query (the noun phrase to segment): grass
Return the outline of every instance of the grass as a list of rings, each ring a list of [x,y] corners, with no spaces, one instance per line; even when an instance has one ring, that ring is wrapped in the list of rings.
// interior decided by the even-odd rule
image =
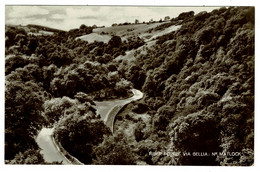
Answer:
[[[177,26],[173,25],[163,29],[154,31],[156,30],[153,28],[157,28],[159,26],[167,24],[165,21],[161,23],[141,24],[137,24],[108,27],[101,28],[97,28],[93,30],[93,33],[81,36],[76,38],[77,39],[75,40],[80,39],[84,41],[89,41],[87,42],[92,43],[95,41],[101,42],[108,43],[112,36],[112,35],[116,35],[121,37],[122,41],[124,41],[128,39],[129,38],[133,38],[137,36],[143,39],[146,43],[146,45],[139,47],[138,51],[139,50],[144,46],[149,47],[154,44],[155,41],[158,37],[163,35],[174,31],[180,28],[180,25]],[[130,59],[134,56],[135,50],[131,50],[124,56],[120,56],[119,61],[122,57],[122,59]]]
[[[139,24],[129,25],[115,26],[111,27],[99,28],[93,30],[94,33],[101,33],[103,32],[109,34],[115,34],[119,36],[123,36],[127,33],[136,34],[147,32],[149,29],[157,27],[159,25],[163,24],[164,23],[153,23],[148,25],[146,24]]]
[[[123,41],[126,40],[130,37],[134,36],[138,36],[143,39],[146,40],[150,39],[155,34],[158,32],[150,32],[148,31],[151,30],[163,24],[165,24],[165,22],[163,22],[161,23],[142,24],[139,24],[127,25],[108,27],[102,28],[98,28],[93,30],[94,33],[102,35],[102,33],[108,35],[116,35],[121,37]],[[158,33],[161,32],[160,30]]]
[[[96,33],[93,33],[85,35],[75,38],[77,39],[75,40],[80,39],[84,41],[88,41],[90,43],[96,42],[94,41],[101,42],[108,43],[108,42],[111,38],[111,36],[109,35],[103,35]]]

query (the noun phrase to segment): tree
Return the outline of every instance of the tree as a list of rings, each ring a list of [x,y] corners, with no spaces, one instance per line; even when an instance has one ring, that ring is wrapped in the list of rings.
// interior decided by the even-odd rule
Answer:
[[[170,20],[170,17],[169,16],[165,16],[164,21],[166,21]]]
[[[18,42],[19,47],[24,47],[22,46],[27,44],[27,36],[23,34],[17,34],[15,37],[15,42]]]
[[[191,12],[184,12],[178,15],[180,16],[176,17],[180,20],[182,20],[193,17],[194,15],[194,11],[189,11]]]
[[[34,36],[32,36],[28,38],[28,45],[27,43],[28,51],[25,53],[28,55],[30,55],[34,53],[38,45],[38,39]]]
[[[85,164],[91,164],[94,158],[93,147],[97,145],[103,141],[105,135],[109,135],[110,131],[101,120],[99,116],[88,110],[88,108],[83,104],[78,104],[66,110],[66,114],[65,118],[61,119],[54,134],[56,140],[60,142],[62,145],[70,154],[78,159]]]
[[[109,39],[108,46],[112,48],[117,48],[121,46],[122,42],[121,38],[119,37],[121,36],[113,36],[110,40]]]
[[[6,38],[7,37],[5,41],[5,46],[8,47],[9,47],[15,44],[15,39],[16,33],[14,28],[8,28],[5,33]]]
[[[83,23],[80,27],[80,30],[83,30],[87,28],[88,27],[84,24]]]
[[[74,100],[67,97],[64,97],[60,98],[56,98],[49,100],[45,101],[44,104],[44,113],[48,121],[49,126],[50,125],[56,122],[62,117],[65,115],[65,111],[73,106],[75,106],[77,102]]]
[[[136,156],[132,148],[129,144],[127,140],[127,138],[122,131],[117,132],[119,133],[114,133],[114,135],[112,136],[105,137],[104,141],[96,147],[94,148],[94,152],[96,156],[95,161],[94,159],[94,164],[105,165],[135,165],[136,163]]]
[[[142,90],[143,90],[150,96],[152,96],[156,94],[154,91],[155,89],[156,91],[157,86],[155,82],[153,82],[153,80],[152,71],[148,71],[150,72],[147,72],[147,76],[142,88]]]
[[[154,126],[156,130],[160,130],[165,131],[171,119],[173,118],[175,111],[176,108],[173,106],[163,106],[158,109],[158,113],[155,116],[153,120],[153,126]]]
[[[212,27],[207,27],[205,28],[204,28],[197,32],[197,37],[196,44],[199,45],[204,44],[208,44],[211,40],[213,38],[214,32],[214,28]]]
[[[95,104],[91,97],[86,94],[82,92],[78,92],[74,97],[81,103],[85,103],[89,102],[91,105],[95,105]]]
[[[58,70],[57,66],[53,64],[49,65],[48,67],[46,66],[43,67],[43,82],[45,90],[50,91],[50,84],[53,79],[54,79],[54,75],[57,70]]]
[[[20,152],[17,154],[16,154],[14,159],[7,163],[14,164],[45,164],[45,162],[42,155],[40,154],[40,150],[29,149],[22,153]]]
[[[149,110],[149,106],[147,104],[141,103],[137,103],[132,109],[133,112],[140,114],[147,112]]]
[[[21,68],[25,66],[30,63],[28,59],[27,59],[22,56],[18,55],[13,55],[15,56],[11,56],[7,58],[6,57],[5,64],[5,75],[7,75],[13,71],[17,68]]]
[[[56,165],[60,165],[63,163],[61,162],[57,162],[57,161],[49,163],[50,162],[45,162],[43,156],[40,152],[40,149],[29,149],[24,152],[20,152],[17,154],[16,154],[14,159],[10,160],[6,160],[5,163],[8,164],[40,164],[45,164],[52,165],[50,164]]]
[[[136,127],[134,131],[135,138],[138,143],[139,141],[144,139],[144,135],[143,130],[146,126],[146,125],[143,121],[139,121],[136,125]]]
[[[43,98],[41,94],[37,85],[31,81],[24,83],[20,81],[6,81],[5,96],[5,159],[13,159],[16,153],[20,151],[22,152],[30,148],[38,148],[34,138],[38,131],[45,122],[41,112],[43,108],[42,106],[43,102]]]
[[[116,94],[121,97],[126,97],[128,94],[128,92],[131,87],[131,83],[123,78],[121,80],[117,82],[114,89],[115,89],[115,94]]]
[[[101,63],[102,64],[106,64],[111,61],[112,61],[113,57],[109,54],[105,54],[102,56],[97,57],[97,61]]]
[[[169,151],[178,152],[189,152],[192,154],[195,152],[206,152],[209,154],[212,152],[219,152],[220,148],[219,129],[218,129],[215,117],[212,115],[207,114],[203,114],[201,111],[197,113],[191,114],[184,117],[180,117],[171,124],[170,125],[171,130],[169,134],[171,141],[171,147]],[[180,156],[175,158],[177,164],[182,165],[218,165],[217,161],[215,156],[185,156],[184,157],[182,153]]]
[[[145,79],[146,77],[144,72],[143,72],[141,67],[137,65],[133,64],[127,69],[129,70],[125,72],[126,78],[133,83],[135,88],[140,89],[141,89],[145,81]]]

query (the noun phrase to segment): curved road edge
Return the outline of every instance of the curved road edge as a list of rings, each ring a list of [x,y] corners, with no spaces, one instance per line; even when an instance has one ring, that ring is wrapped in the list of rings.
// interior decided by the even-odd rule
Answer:
[[[54,128],[43,128],[39,133],[36,139],[36,141],[39,146],[41,150],[41,154],[42,154],[45,161],[51,163],[56,161],[57,162],[62,162],[63,165],[72,164],[60,150],[59,146],[58,146],[53,137]]]
[[[133,93],[135,95],[126,100],[130,100],[128,101],[127,101],[123,104],[119,105],[115,105],[110,112],[109,112],[105,122],[108,127],[110,128],[112,133],[114,132],[114,126],[115,118],[121,110],[122,109],[130,103],[134,101],[141,100],[139,99],[143,98],[143,93],[140,91],[136,89],[131,89],[131,90]]]
[[[47,159],[51,162],[55,162],[56,161],[61,162],[61,160],[63,164],[78,165],[85,165],[79,161],[79,160],[68,153],[59,142],[55,140],[54,133],[55,127],[51,128],[43,128],[38,135],[36,139],[36,141],[39,146],[42,150],[43,155],[45,160]],[[108,127],[113,131],[114,121],[116,116],[123,107],[128,104],[132,102],[140,99],[143,97],[143,93],[140,91],[135,89],[131,89],[134,95],[133,96],[129,98],[124,100],[118,104],[112,107],[107,113],[104,122],[107,126],[107,120],[110,119],[109,121],[111,121]],[[49,156],[49,158],[46,158],[45,156]],[[55,157],[57,158],[55,160],[54,156]]]
[[[53,141],[57,149],[60,153],[60,154],[66,158],[68,160],[69,164],[74,165],[85,165],[81,162],[76,158],[68,153],[63,147],[60,142],[56,141],[54,135],[51,135]]]

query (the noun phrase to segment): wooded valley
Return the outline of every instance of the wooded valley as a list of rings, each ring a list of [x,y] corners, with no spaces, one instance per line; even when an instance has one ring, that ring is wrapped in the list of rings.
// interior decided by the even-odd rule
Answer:
[[[82,24],[79,28],[68,31],[46,28],[42,26],[29,25],[25,27],[6,25],[5,38],[5,164],[60,164],[63,162],[46,162],[35,139],[40,130],[44,127],[55,127],[54,136],[55,141],[60,143],[69,154],[85,164],[100,165],[136,165],[140,164],[151,165],[203,165],[226,166],[251,166],[254,162],[254,91],[255,32],[255,18],[254,7],[223,7],[209,12],[183,12],[177,17],[170,20],[151,23],[140,23],[111,26],[110,28],[98,28]],[[131,88],[136,88],[144,93],[144,97],[140,100],[131,102],[120,111],[115,120],[114,132],[111,132],[95,109],[95,101],[101,101],[117,99],[124,99],[132,96]],[[78,37],[94,33],[112,36],[108,42],[97,41],[89,42]],[[206,153],[210,156],[195,156],[194,152],[201,152]],[[227,155],[221,155],[224,153],[239,152],[239,156]],[[175,152],[181,152],[177,157],[168,155]],[[123,27],[128,29],[123,32],[115,31]],[[45,29],[49,34],[38,34]],[[183,155],[189,151],[191,156]],[[114,33],[107,32],[114,29]],[[213,156],[214,151],[219,153]]]

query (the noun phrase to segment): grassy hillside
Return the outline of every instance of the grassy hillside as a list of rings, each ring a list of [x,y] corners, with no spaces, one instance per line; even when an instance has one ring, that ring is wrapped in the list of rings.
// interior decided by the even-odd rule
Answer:
[[[150,24],[132,24],[130,25],[114,26],[102,28],[98,28],[93,30],[94,33],[98,33],[101,34],[102,32],[105,33],[112,35],[113,34],[122,37],[127,37],[131,35],[138,35],[143,34],[147,32],[148,32],[148,30],[152,29],[164,23],[152,23]]]
[[[136,37],[140,37],[142,39],[146,42],[153,40],[154,40],[158,37],[171,32],[178,29],[180,26],[175,23],[171,22],[167,21],[169,22],[162,22],[143,24],[133,24],[125,25],[115,26],[100,28],[93,29],[93,33],[79,37],[76,39],[81,39],[85,41],[91,42],[98,41],[108,43],[108,42],[112,35],[120,36],[123,41],[128,41],[128,40]],[[172,23],[173,26],[162,28],[164,29],[155,29],[161,26],[170,23]]]
[[[107,35],[103,35],[95,33],[92,33],[85,35],[75,38],[77,39],[75,40],[80,39],[84,41],[88,41],[90,43],[96,42],[94,41],[101,42],[108,43],[108,42],[111,38],[113,36]]]

